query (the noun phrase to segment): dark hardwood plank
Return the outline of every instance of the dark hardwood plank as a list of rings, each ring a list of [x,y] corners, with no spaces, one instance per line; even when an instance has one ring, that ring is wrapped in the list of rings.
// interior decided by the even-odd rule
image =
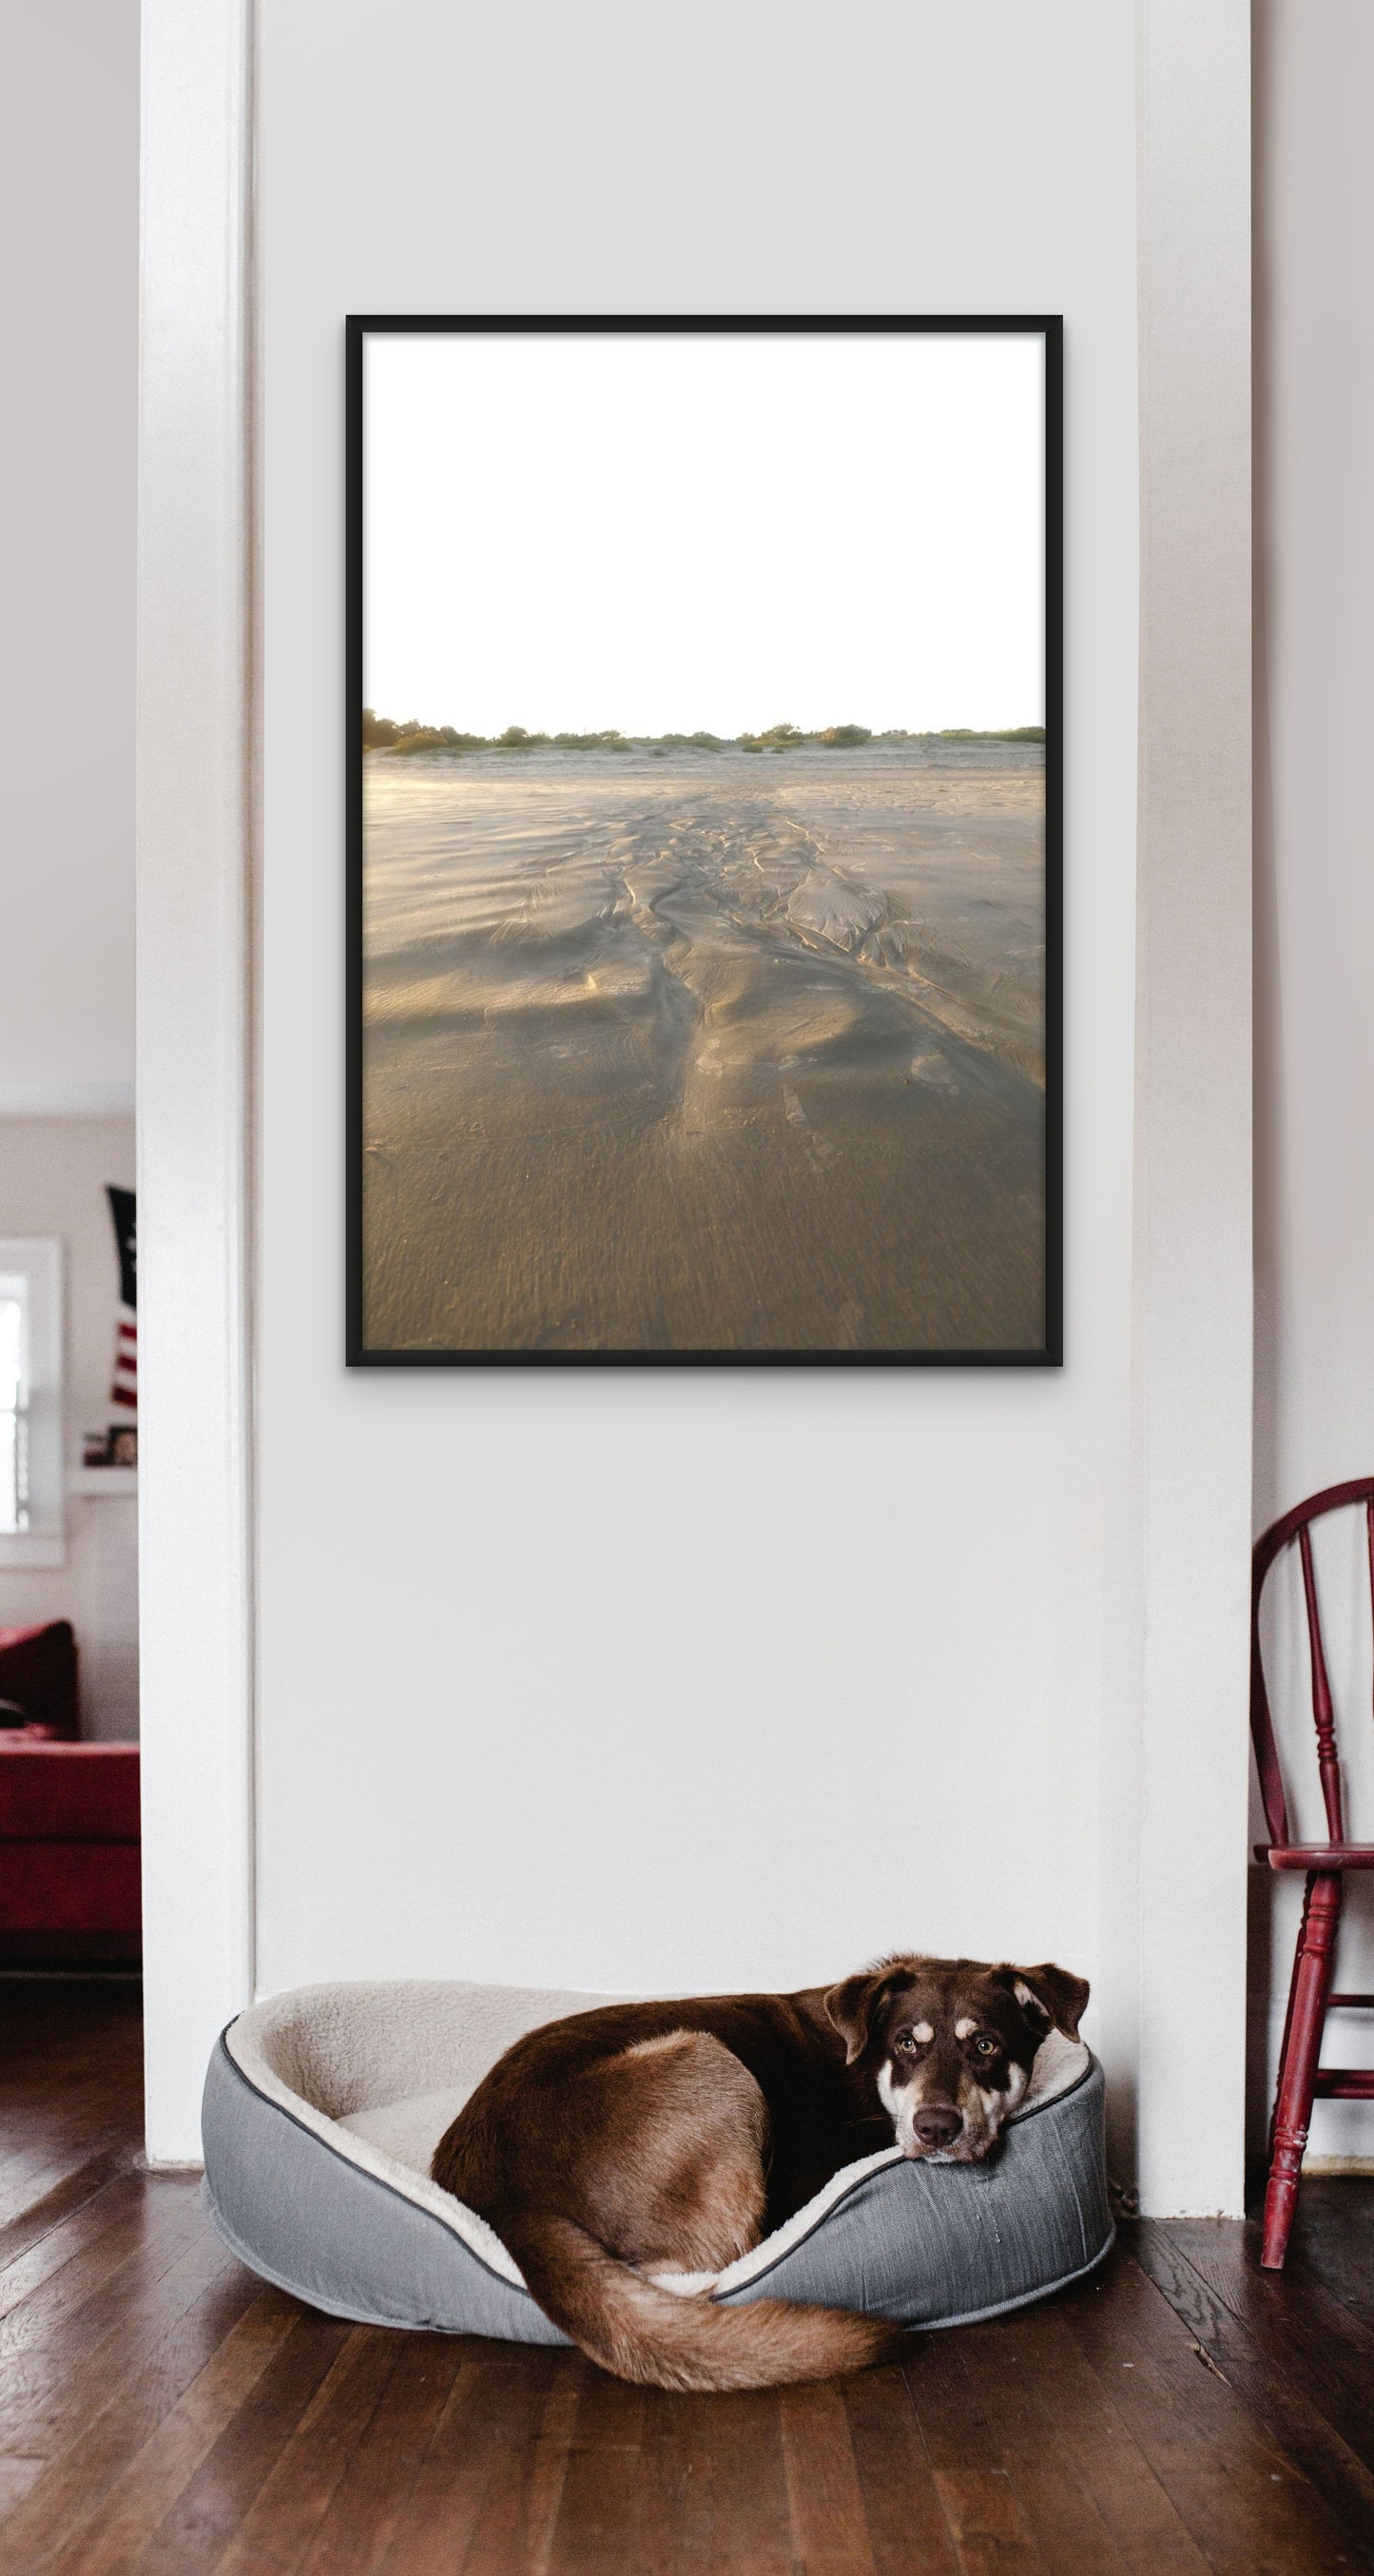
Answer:
[[[548,2576],[558,2520],[585,2379],[591,2367],[578,2352],[560,2353],[540,2419],[533,2455],[526,2508],[524,2576]]]
[[[550,2348],[527,2350],[501,2346],[505,2365],[490,2372],[486,2391],[489,2433],[496,2455],[473,2516],[471,2534],[461,2561],[463,2576],[507,2576],[507,2571],[548,2563],[582,2398],[585,2366]],[[449,2563],[439,2554],[434,2561],[436,2571]]]
[[[131,2351],[105,2355],[103,2372],[87,2372],[81,2403],[66,2411],[68,2436],[25,2499],[0,2527],[0,2566],[40,2565],[51,2559],[104,2502],[130,2461],[156,2432],[185,2390],[209,2363],[261,2288],[226,2257],[207,2280],[202,2255],[197,2266],[188,2260],[168,2277],[177,2290]]]
[[[904,2576],[915,2566],[926,2576],[958,2576],[960,2564],[917,2418],[904,2368],[896,2364],[854,2375],[843,2384],[851,2442],[876,2576]],[[920,2346],[914,2338],[910,2367],[917,2368]]]
[[[217,2564],[261,2492],[275,2464],[346,2341],[350,2330],[346,2324],[292,2304],[291,2328],[241,2408],[216,2441],[151,2536],[139,2560],[139,2576],[204,2576]]]
[[[47,2464],[43,2458],[17,2455],[0,2461],[0,2567],[5,2564],[5,2556],[2,2527],[6,2517],[11,2515],[43,2474]]]
[[[1137,2222],[1137,2257],[1206,2349],[1224,2314],[1241,2324],[1254,2347],[1281,2369],[1296,2374],[1344,2443],[1374,2474],[1374,2410],[1369,2401],[1374,2382],[1374,2329],[1299,2265],[1280,2276],[1263,2272],[1258,2265],[1258,2233],[1230,2221]]]
[[[336,2489],[302,2564],[302,2576],[375,2576],[386,2564],[400,2527],[402,2515],[441,2418],[462,2359],[459,2339],[413,2334],[404,2338],[399,2357],[366,2430]]]
[[[69,2519],[68,2534],[48,2563],[49,2576],[129,2576],[143,2549],[227,2424],[233,2421],[295,2321],[295,2306],[276,2290],[262,2289],[194,2378],[109,2485],[82,2515],[79,2504]]]
[[[1324,2351],[1321,2340],[1291,2334],[1292,2301],[1282,2295],[1272,2306],[1263,2285],[1230,2276],[1230,2265],[1215,2246],[1204,2247],[1205,2267],[1193,2263],[1186,2249],[1199,2222],[1138,2222],[1132,2233],[1141,2264],[1207,2355],[1346,2527],[1352,2566],[1374,2568],[1374,2368],[1366,2368],[1363,2381],[1339,2348]]]
[[[1308,2176],[1303,2176],[1284,2279],[1303,2273],[1320,2283],[1367,2326],[1374,2326],[1374,2176]]]
[[[645,2408],[643,2457],[644,2489],[642,2510],[644,2531],[653,2535],[656,2576],[697,2576],[713,2564],[716,2524],[711,2433],[701,2411],[713,2408],[713,2398],[657,2391]]]
[[[25,2251],[30,2244],[118,2174],[133,2169],[136,2160],[116,2127],[109,2125],[77,2132],[61,2152],[53,2153],[51,2140],[44,2140],[15,2161],[10,2180],[0,2191],[0,2268]]]
[[[11,2266],[46,2236],[100,2196],[112,2181],[121,2177],[131,2168],[128,2153],[121,2145],[96,2143],[93,2153],[87,2140],[74,2160],[59,2164],[41,2190],[0,2228],[0,2298],[4,2294],[5,2277]],[[107,2131],[104,2136],[108,2142],[115,2133]]]
[[[400,2334],[357,2325],[347,2330],[344,2342],[229,2545],[214,2563],[221,2576],[287,2576],[299,2566],[314,2538],[399,2359]]]
[[[1056,2576],[1121,2576],[1123,2561],[1075,2459],[1061,2441],[1053,2417],[1041,2401],[1035,2369],[1010,2320],[994,2320],[981,2330],[961,2335],[963,2365],[971,2392],[981,2405],[984,2421],[994,2429],[997,2451],[1023,2513],[1027,2529]]]
[[[643,2508],[645,2500],[644,2419],[650,2393],[613,2380],[592,2366],[582,2379],[559,2505],[546,2561],[547,2576],[604,2576],[607,2569],[632,2569],[653,2561]]]
[[[807,2576],[877,2576],[852,2447],[843,2389],[837,2382],[780,2390],[778,2404],[795,2554]]]
[[[208,2237],[193,2195],[158,2192],[141,2204],[135,2229],[113,2228],[114,2247],[103,2237],[40,2287],[0,2325],[0,2367],[7,2397],[0,2424],[0,2451],[55,2451],[99,2411],[115,2378],[130,2378],[143,2364],[167,2324],[200,2295],[207,2275],[242,2284],[241,2306],[258,2286]]]
[[[531,2505],[550,2390],[560,2374],[560,2357],[554,2350],[457,2337],[447,2348],[457,2363],[395,2527],[384,2565],[404,2576],[454,2576],[477,2565],[520,2566],[530,2546]]]
[[[989,2576],[992,2570],[1016,2571],[1016,2576],[1054,2576],[1053,2561],[1044,2560],[1002,2458],[996,2432],[988,2417],[983,2395],[970,2381],[963,2356],[971,2329],[936,2332],[925,2338],[919,2362],[907,2366],[907,2383],[931,2464],[938,2495],[963,2569],[970,2576]]]
[[[1063,2456],[1096,2511],[1124,2570],[1138,2576],[1201,2576],[1207,2563],[1187,2527],[1131,2435],[1112,2398],[1085,2357],[1073,2333],[1066,2302],[1025,2310],[1007,2322],[1008,2335],[1034,2379],[1038,2404],[1054,2430]]]
[[[147,2232],[148,2195],[144,2176],[122,2173],[42,2230],[0,2270],[0,2322],[21,2305],[28,2308],[27,2324],[41,2317],[40,2332],[44,2332],[88,2290],[125,2261]],[[34,2293],[61,2274],[65,2277],[40,2311]],[[27,2331],[16,2330],[8,2346],[0,2334],[0,2356],[29,2339]],[[94,2248],[104,2249],[82,2265],[77,2260]]]
[[[1217,2576],[1306,2576],[1306,2571],[1349,2564],[1344,2533],[1324,2502],[1282,2453],[1236,2392],[1199,2362],[1185,2327],[1129,2255],[1115,2267],[1111,2299],[1083,2297],[1072,2303],[1072,2329],[1099,2376],[1113,2382],[1113,2400],[1135,2441]]]
[[[647,2491],[646,2524],[666,2576],[794,2576],[796,2565],[780,2409],[775,2391],[654,2397],[646,2410]]]

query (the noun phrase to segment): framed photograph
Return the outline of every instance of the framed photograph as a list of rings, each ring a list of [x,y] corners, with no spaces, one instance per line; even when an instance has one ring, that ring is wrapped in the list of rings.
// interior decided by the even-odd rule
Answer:
[[[1056,1365],[1061,1355],[1061,327],[1057,317],[380,317],[348,322],[348,1358],[351,1365]]]

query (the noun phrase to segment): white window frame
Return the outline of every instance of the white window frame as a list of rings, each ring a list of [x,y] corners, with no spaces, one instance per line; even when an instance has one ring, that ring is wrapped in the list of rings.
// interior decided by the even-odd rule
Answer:
[[[27,1424],[27,1526],[19,1531],[0,1531],[0,1569],[61,1568],[66,1561],[63,1371],[64,1345],[63,1246],[54,1238],[0,1238],[0,1295],[11,1281],[18,1284],[25,1311],[22,1398]]]

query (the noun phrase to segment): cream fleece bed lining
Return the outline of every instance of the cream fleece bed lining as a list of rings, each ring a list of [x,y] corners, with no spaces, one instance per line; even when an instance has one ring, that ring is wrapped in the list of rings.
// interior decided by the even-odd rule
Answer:
[[[427,2169],[439,2139],[490,2067],[518,2037],[541,2024],[627,1998],[454,1982],[321,1984],[268,1998],[243,2013],[225,2033],[225,2050],[250,2086],[347,2160],[440,2221],[490,2271],[519,2290],[525,2282],[515,2261],[487,2222],[433,2182]],[[842,2169],[805,2208],[718,2275],[660,2275],[674,2289],[730,2291],[756,2279],[805,2238],[866,2176],[903,2159],[895,2145]],[[1018,2122],[1078,2085],[1092,2062],[1088,2048],[1052,2032],[1038,2053],[1025,2099],[1013,2119]]]

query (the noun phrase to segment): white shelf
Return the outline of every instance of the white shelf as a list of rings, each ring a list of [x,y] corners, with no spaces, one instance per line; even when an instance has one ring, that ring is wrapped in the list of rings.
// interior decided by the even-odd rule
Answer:
[[[68,1471],[67,1490],[69,1494],[89,1497],[100,1496],[116,1496],[127,1497],[136,1495],[138,1486],[138,1469],[133,1466],[103,1466],[89,1468],[83,1467]]]

